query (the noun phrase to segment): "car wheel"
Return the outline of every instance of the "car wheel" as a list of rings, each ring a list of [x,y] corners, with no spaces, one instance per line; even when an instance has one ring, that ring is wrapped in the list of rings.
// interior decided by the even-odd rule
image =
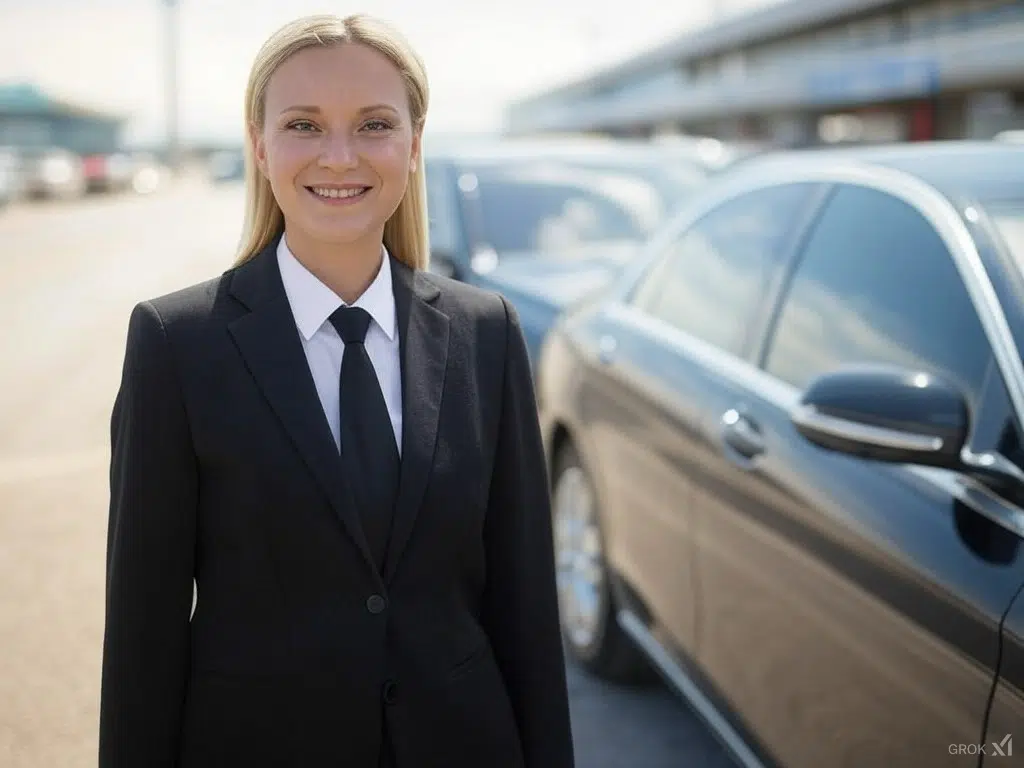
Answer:
[[[607,566],[597,498],[592,480],[573,445],[565,445],[556,458],[552,500],[557,582],[562,633],[569,655],[588,671],[600,677],[617,682],[643,682],[650,678],[650,669],[640,652],[621,628],[616,619],[616,609]]]

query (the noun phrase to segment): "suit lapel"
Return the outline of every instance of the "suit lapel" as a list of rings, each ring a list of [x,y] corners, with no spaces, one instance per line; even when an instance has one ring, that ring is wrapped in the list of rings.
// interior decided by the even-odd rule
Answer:
[[[229,289],[232,295],[249,308],[250,312],[230,323],[229,330],[252,375],[314,477],[323,488],[340,520],[372,569],[376,570],[358,518],[352,491],[345,477],[337,448],[324,415],[277,265],[276,239],[259,254],[234,272]]]
[[[403,428],[400,483],[385,564],[384,581],[390,582],[413,529],[431,471],[437,439],[439,416],[447,364],[449,333],[449,318],[430,304],[440,295],[438,289],[409,267],[392,259],[393,280],[401,353]]]

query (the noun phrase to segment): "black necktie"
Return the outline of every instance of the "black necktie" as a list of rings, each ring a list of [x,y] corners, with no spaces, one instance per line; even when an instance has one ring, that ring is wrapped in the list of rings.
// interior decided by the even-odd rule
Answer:
[[[340,307],[329,319],[345,343],[340,376],[340,424],[342,461],[355,490],[365,536],[378,567],[382,570],[398,486],[400,462],[390,416],[373,366],[363,343],[372,317],[359,307]]]

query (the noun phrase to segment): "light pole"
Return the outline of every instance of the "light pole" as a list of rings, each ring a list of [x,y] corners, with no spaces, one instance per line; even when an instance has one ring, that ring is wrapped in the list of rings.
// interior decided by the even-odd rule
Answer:
[[[167,153],[168,165],[173,173],[178,174],[181,170],[181,151],[179,129],[179,108],[178,61],[179,35],[178,0],[162,0],[166,8],[165,15],[165,73],[166,77],[165,106]]]

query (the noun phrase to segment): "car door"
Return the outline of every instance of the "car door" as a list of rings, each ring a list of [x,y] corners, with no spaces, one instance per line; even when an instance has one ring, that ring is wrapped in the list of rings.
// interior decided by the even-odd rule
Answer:
[[[706,448],[698,439],[700,422],[718,384],[716,373],[702,365],[701,356],[741,357],[747,348],[748,332],[766,288],[778,274],[784,252],[816,185],[798,184],[748,191],[719,204],[666,243],[661,254],[626,302],[613,304],[597,321],[599,358],[581,388],[577,407],[588,432],[605,501],[603,521],[607,559],[621,579],[619,601],[669,648],[685,654],[693,648],[697,607],[691,547],[694,522],[691,479],[707,461]],[[698,350],[679,341],[687,337],[683,329],[701,339]]]
[[[704,606],[697,637],[699,663],[764,753],[787,768],[830,766],[974,766],[976,758],[951,752],[948,745],[979,741],[997,661],[999,622],[1024,574],[1013,535],[993,522],[985,505],[1013,503],[965,493],[954,472],[875,463],[822,450],[797,435],[788,412],[812,378],[847,363],[886,363],[943,376],[966,392],[976,422],[970,447],[988,449],[983,406],[1003,384],[990,344],[947,243],[919,209],[885,189],[853,183],[838,185],[813,228],[785,286],[761,350],[761,367],[741,372],[711,397],[706,472],[695,490],[703,515],[696,536],[697,570]]]

